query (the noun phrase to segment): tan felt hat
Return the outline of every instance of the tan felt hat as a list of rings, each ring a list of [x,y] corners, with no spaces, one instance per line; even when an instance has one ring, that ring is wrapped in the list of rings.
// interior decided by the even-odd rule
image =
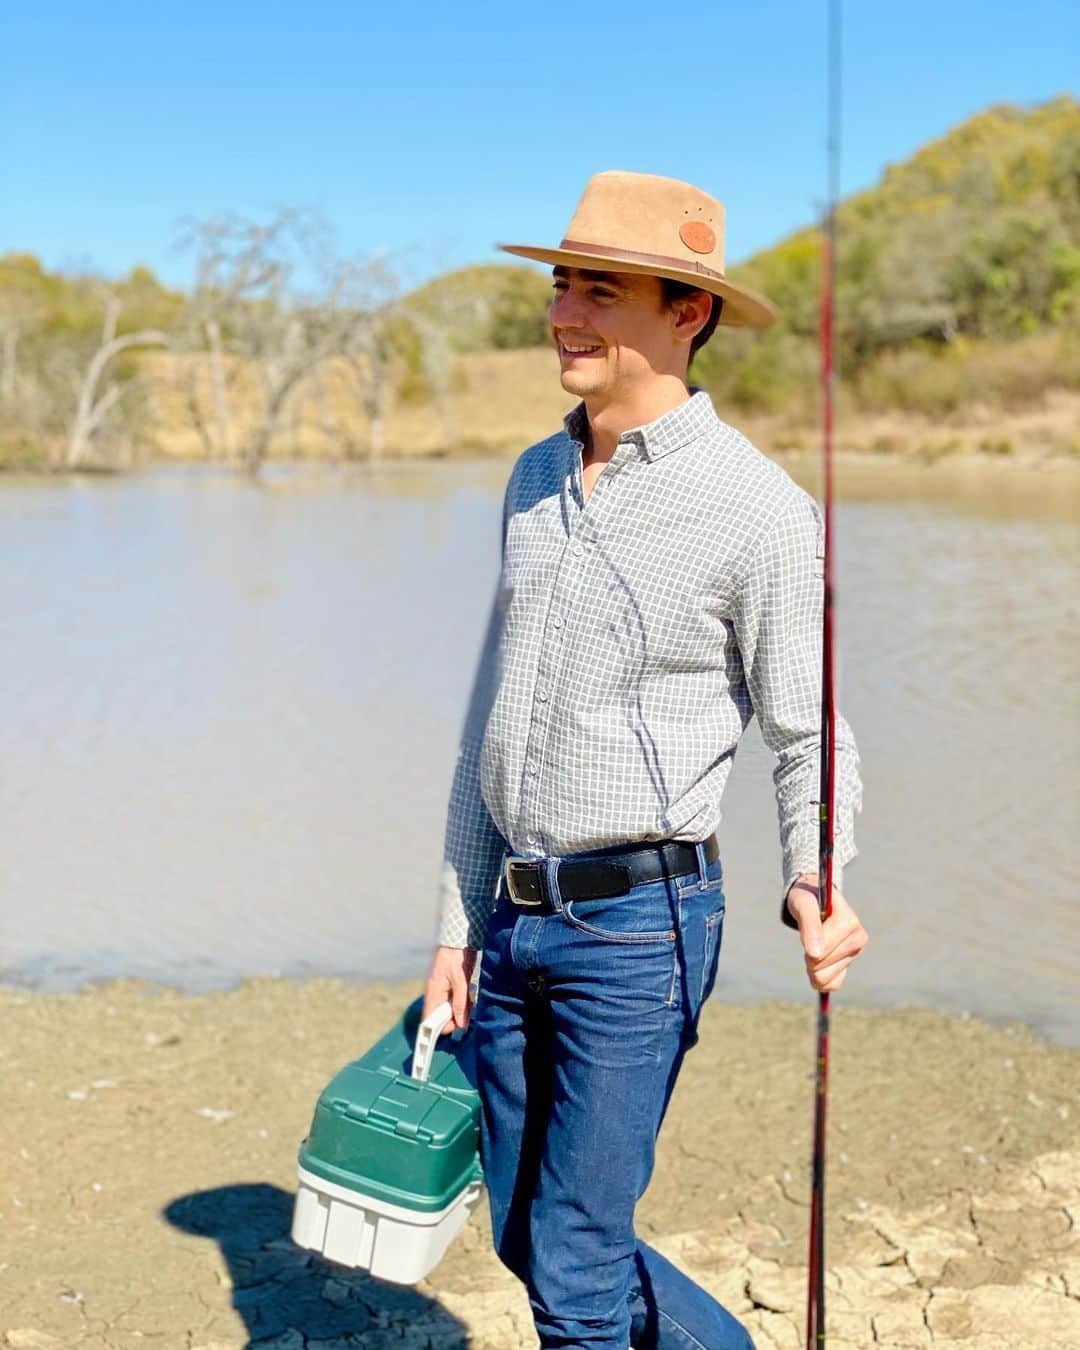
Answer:
[[[765,297],[724,279],[724,231],[725,209],[722,203],[692,185],[666,177],[622,171],[604,171],[590,178],[561,244],[555,249],[512,244],[497,246],[506,252],[541,262],[580,268],[647,274],[687,283],[724,298],[719,324],[766,328],[776,320],[777,310]]]

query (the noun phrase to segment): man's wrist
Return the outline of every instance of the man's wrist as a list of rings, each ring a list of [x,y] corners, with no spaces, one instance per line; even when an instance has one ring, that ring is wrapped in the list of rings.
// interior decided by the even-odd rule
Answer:
[[[788,900],[794,887],[809,874],[801,873],[794,878],[785,891],[781,903],[781,920],[784,925],[798,932],[798,924],[788,905]]]
[[[785,925],[794,930],[798,930],[798,923],[790,910],[788,902],[793,890],[801,884],[817,897],[819,895],[818,872],[814,870],[801,872],[795,875],[784,894],[781,904],[781,920]],[[834,893],[841,889],[841,881],[842,869],[834,864],[832,884],[832,889]]]

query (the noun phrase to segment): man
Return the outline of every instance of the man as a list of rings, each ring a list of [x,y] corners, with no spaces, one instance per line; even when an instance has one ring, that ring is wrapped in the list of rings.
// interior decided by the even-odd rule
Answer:
[[[702,191],[671,179],[619,172],[594,176],[558,249],[504,246],[508,252],[554,264],[550,323],[565,389],[582,399],[559,434],[526,450],[512,470],[504,501],[501,576],[464,728],[448,813],[439,938],[425,988],[425,1014],[445,999],[454,1007],[449,1029],[470,1024],[468,988],[477,953],[483,951],[473,1025],[482,1108],[481,1149],[497,1252],[525,1284],[543,1347],[747,1347],[749,1335],[712,1297],[633,1235],[633,1211],[652,1170],[655,1140],[684,1055],[696,1043],[699,1012],[714,983],[725,902],[715,839],[721,795],[741,733],[754,713],[775,755],[787,923],[798,928],[812,987],[836,990],[867,936],[839,889],[839,867],[854,855],[852,819],[860,794],[856,748],[845,722],[837,720],[837,876],[830,920],[821,924],[817,887],[822,529],[814,501],[716,414],[706,393],[687,386],[688,360],[717,325],[767,326],[775,316],[768,302],[723,277],[723,205]]]

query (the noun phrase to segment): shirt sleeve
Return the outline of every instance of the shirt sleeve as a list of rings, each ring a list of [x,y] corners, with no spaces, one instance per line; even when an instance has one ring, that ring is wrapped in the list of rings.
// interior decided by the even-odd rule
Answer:
[[[820,510],[812,498],[801,492],[779,516],[757,546],[739,595],[735,612],[736,634],[750,697],[766,743],[778,759],[773,775],[777,802],[785,894],[799,873],[818,871],[820,752],[824,531]],[[856,856],[853,817],[862,807],[862,790],[857,749],[850,727],[838,712],[835,721],[835,766],[834,886],[841,885],[841,867]]]
[[[483,950],[486,926],[494,903],[496,885],[507,843],[497,829],[482,798],[480,783],[480,757],[485,728],[499,682],[498,662],[502,623],[502,566],[469,698],[450,794],[439,883],[439,914],[436,945]],[[505,554],[508,492],[503,506],[502,549]]]

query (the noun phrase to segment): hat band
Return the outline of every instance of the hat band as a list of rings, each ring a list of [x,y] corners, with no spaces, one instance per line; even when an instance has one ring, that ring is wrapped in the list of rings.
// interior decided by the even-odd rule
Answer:
[[[560,245],[561,249],[573,252],[598,256],[608,260],[651,266],[660,266],[693,273],[712,280],[726,282],[724,274],[706,266],[700,262],[665,255],[653,254],[591,244],[564,238]]]

